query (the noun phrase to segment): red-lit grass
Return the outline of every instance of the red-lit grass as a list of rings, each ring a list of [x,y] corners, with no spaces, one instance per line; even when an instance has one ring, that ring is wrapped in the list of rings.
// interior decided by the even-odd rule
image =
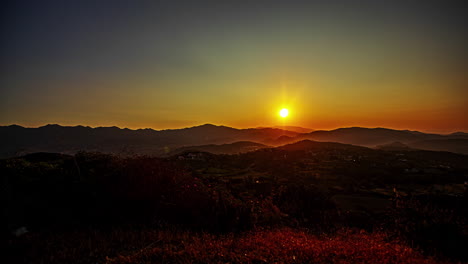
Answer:
[[[316,236],[303,231],[288,229],[249,232],[239,235],[229,235],[219,236],[208,234],[185,234],[177,239],[172,236],[170,240],[161,233],[159,239],[149,246],[133,253],[120,255],[114,258],[107,259],[107,264],[140,263],[442,263],[432,258],[428,258],[397,240],[389,241],[387,236],[382,233],[374,233],[343,231],[331,236]]]

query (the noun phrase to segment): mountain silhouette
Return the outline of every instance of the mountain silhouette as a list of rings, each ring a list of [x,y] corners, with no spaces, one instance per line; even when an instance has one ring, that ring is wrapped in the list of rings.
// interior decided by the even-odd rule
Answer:
[[[328,131],[315,131],[308,133],[303,133],[275,128],[258,128],[240,129],[224,126],[209,124],[180,129],[157,130],[149,129],[139,129],[135,130],[115,127],[61,126],[56,124],[52,124],[36,128],[26,128],[18,125],[0,126],[0,157],[9,157],[38,152],[53,152],[67,154],[73,154],[79,151],[92,151],[125,155],[145,155],[164,156],[170,153],[176,153],[178,149],[196,146],[200,149],[205,150],[209,149],[216,153],[238,153],[250,148],[263,148],[260,144],[272,146],[279,146],[305,140],[340,143],[370,147],[375,147],[396,142],[400,142],[412,148],[420,148],[428,150],[447,151],[467,154],[468,134],[461,132],[448,135],[430,134],[415,131],[380,128],[362,128],[358,127],[344,128]],[[242,141],[251,142],[233,144]]]
[[[437,151],[449,151],[468,155],[468,139],[458,138],[451,138],[447,139],[440,139],[426,140],[409,143],[411,147],[419,149]]]
[[[279,147],[277,149],[289,151],[293,151],[314,150],[348,150],[363,151],[372,150],[368,148],[360,146],[356,146],[348,144],[339,143],[333,142],[323,142],[308,140],[303,140],[301,141]]]
[[[372,128],[352,127],[350,128],[341,128],[329,131],[316,131],[300,136],[300,138],[321,141],[326,141],[343,143],[370,147],[374,147],[395,142],[400,142],[405,144],[418,141],[439,139],[460,138],[464,138],[468,139],[467,135],[457,133],[454,135],[450,135],[428,134],[416,131],[402,130],[396,130],[384,128]]]
[[[409,146],[403,143],[397,141],[391,143],[377,146],[376,148],[381,150],[398,151],[404,151],[413,150]]]
[[[80,151],[95,151],[128,155],[164,155],[178,148],[186,146],[217,144],[227,144],[242,141],[251,141],[260,143],[271,141],[283,135],[294,137],[299,134],[295,132],[272,128],[250,129],[239,129],[209,124],[189,128],[164,130],[142,129],[133,130],[125,128],[111,127],[98,127],[94,128],[81,126],[71,126],[49,125],[36,128],[27,128],[15,125],[0,127],[0,138],[1,142],[0,157],[10,157],[35,152],[53,152],[70,154]]]
[[[314,131],[314,129],[307,128],[295,126],[275,126],[271,127],[257,127],[260,128],[275,128],[285,130],[292,131],[300,133],[309,133]]]

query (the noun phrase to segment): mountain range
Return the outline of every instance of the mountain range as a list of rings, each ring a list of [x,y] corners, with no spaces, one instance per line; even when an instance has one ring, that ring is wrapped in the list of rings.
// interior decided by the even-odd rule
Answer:
[[[132,130],[126,128],[122,129],[117,127],[97,127],[48,125],[36,128],[26,128],[18,125],[0,126],[0,157],[11,157],[36,152],[53,152],[71,154],[81,151],[95,151],[125,155],[145,155],[166,156],[188,150],[197,150],[210,152],[231,154],[249,151],[271,146],[279,146],[304,140],[334,142],[369,147],[374,147],[397,143],[412,149],[420,149],[440,151],[448,151],[457,153],[468,154],[468,134],[461,132],[446,135],[422,133],[417,131],[354,127],[337,129],[328,131],[322,130],[303,133],[297,131],[309,131],[305,129],[301,130],[294,127],[295,131],[272,127],[240,129],[224,126],[207,124],[188,128],[163,130],[143,129]]]

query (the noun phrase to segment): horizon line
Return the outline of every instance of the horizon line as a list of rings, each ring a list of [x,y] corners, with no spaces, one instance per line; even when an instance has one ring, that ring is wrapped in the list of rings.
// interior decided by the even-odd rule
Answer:
[[[294,127],[304,129],[313,130],[310,132],[325,131],[332,131],[340,129],[360,128],[369,129],[386,129],[398,131],[402,131],[419,132],[429,134],[449,135],[456,133],[468,133],[468,131],[460,130],[451,130],[451,132],[447,132],[443,133],[426,130],[403,129],[379,126],[374,127],[358,126],[348,126],[338,127],[331,129],[314,129],[300,126],[290,125],[286,125],[282,126],[280,125],[251,127],[241,128],[226,125],[209,123],[205,123],[198,125],[189,126],[176,128],[169,128],[157,129],[150,127],[137,127],[139,128],[121,127],[116,125],[104,126],[94,126],[78,124],[79,125],[65,125],[54,123],[50,123],[42,125],[36,126],[26,126],[15,123],[13,124],[1,124],[0,126],[6,127],[13,126],[17,126],[25,128],[39,128],[49,126],[72,127],[84,127],[93,129],[100,128],[117,128],[123,130],[133,130],[131,131],[146,130],[161,131],[185,129],[199,127],[210,125],[210,126],[231,128],[239,130],[252,129],[266,129],[264,128],[278,129],[287,131],[291,131],[293,130],[283,129],[280,127]],[[304,133],[310,133],[309,131]]]

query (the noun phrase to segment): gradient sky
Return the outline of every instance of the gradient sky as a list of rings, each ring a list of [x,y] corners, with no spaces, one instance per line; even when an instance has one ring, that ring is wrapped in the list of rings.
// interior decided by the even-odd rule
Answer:
[[[179,1],[175,0],[153,1],[102,1],[24,1],[18,0],[2,5],[1,25],[2,37],[0,49],[1,59],[0,125],[17,124],[37,127],[51,122],[65,125],[116,126],[134,128],[152,127],[156,129],[185,127],[207,123],[220,124],[242,128],[283,124],[322,129],[352,126],[383,127],[439,132],[468,131],[468,67],[467,5],[462,1],[332,1],[278,1]],[[276,114],[282,106],[290,108],[290,117],[283,121]]]

